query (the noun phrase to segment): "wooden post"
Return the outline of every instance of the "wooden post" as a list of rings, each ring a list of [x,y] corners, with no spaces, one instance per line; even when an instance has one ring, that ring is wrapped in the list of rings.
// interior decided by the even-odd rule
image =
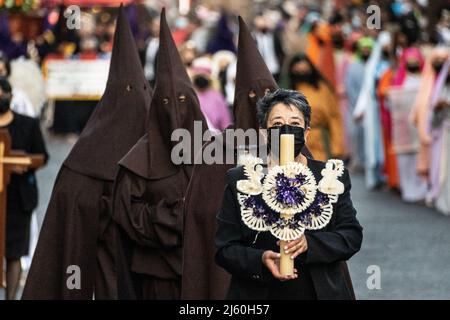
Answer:
[[[285,165],[290,162],[294,162],[295,158],[294,151],[295,153],[294,134],[280,134],[280,165]],[[288,244],[286,241],[280,240],[280,255],[281,253],[280,262],[280,271],[283,276],[290,275],[294,275],[294,260],[290,258],[290,254],[285,254],[284,246]],[[281,218],[287,218],[289,217],[281,213]]]
[[[43,165],[44,161],[44,155],[31,155],[21,151],[11,151],[11,139],[9,133],[6,129],[1,129],[0,132],[0,288],[5,287],[4,256],[5,257],[6,210],[7,198],[7,186],[9,182],[12,171],[12,166],[17,165],[21,165],[30,169],[37,168]]]

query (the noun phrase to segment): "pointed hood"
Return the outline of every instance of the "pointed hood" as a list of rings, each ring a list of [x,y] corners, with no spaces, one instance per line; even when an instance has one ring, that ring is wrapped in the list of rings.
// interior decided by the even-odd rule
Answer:
[[[127,155],[121,162],[123,166],[149,179],[160,179],[177,173],[180,167],[172,163],[171,154],[173,147],[180,142],[171,140],[172,132],[177,129],[185,129],[184,132],[189,132],[191,140],[190,146],[191,154],[185,156],[190,158],[192,164],[195,155],[194,144],[194,122],[198,121],[200,135],[208,128],[205,119],[201,111],[199,102],[193,86],[177,49],[166,20],[165,9],[161,12],[160,31],[160,40],[159,49],[156,60],[157,61],[154,93],[148,117],[148,133]],[[182,165],[189,176],[193,165]],[[143,154],[148,155],[148,161],[143,160]]]
[[[117,170],[117,163],[146,132],[146,121],[152,93],[144,74],[139,58],[137,48],[130,29],[123,7],[120,6],[117,22],[110,65],[109,74],[105,91],[102,97],[75,145],[64,163],[68,167],[80,173],[101,179],[114,180]]]
[[[269,90],[271,91],[279,87],[267,67],[247,26],[241,17],[239,17],[239,32],[235,94],[233,109],[235,120],[235,127],[244,129],[245,130],[250,128],[259,129],[259,124],[256,109],[256,102]]]

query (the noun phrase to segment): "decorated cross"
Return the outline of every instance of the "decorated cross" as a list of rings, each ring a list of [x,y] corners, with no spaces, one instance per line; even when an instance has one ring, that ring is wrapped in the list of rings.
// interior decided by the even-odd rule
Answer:
[[[306,230],[319,230],[325,227],[331,219],[333,212],[333,204],[338,201],[338,196],[344,192],[344,185],[338,179],[344,172],[344,166],[341,160],[331,159],[326,162],[325,166],[321,171],[322,178],[318,183],[313,173],[308,166],[295,161],[295,136],[283,133],[280,137],[280,164],[270,168],[265,176],[262,170],[263,160],[252,156],[241,157],[241,161],[244,166],[245,179],[238,181],[236,186],[238,199],[241,210],[241,216],[245,225],[251,229],[260,232],[268,231],[276,238],[280,240],[280,273],[285,276],[293,274],[294,260],[282,250],[287,242],[300,238]]]

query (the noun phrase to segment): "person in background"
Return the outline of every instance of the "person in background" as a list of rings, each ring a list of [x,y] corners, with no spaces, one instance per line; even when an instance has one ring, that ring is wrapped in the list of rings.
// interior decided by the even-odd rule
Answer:
[[[353,59],[349,64],[345,78],[345,85],[346,95],[348,99],[348,113],[344,116],[348,119],[349,131],[350,139],[349,144],[352,151],[351,158],[351,170],[361,171],[365,160],[364,147],[364,131],[361,123],[354,122],[353,113],[356,106],[357,100],[361,90],[364,77],[366,63],[370,56],[374,45],[373,39],[367,37],[363,37],[356,41],[356,50]]]
[[[156,68],[156,56],[159,49],[159,35],[160,23],[158,18],[153,18],[150,24],[150,36],[148,40],[145,57],[145,61],[144,68],[145,76],[151,85],[153,86],[155,80]]]
[[[302,26],[302,30],[307,31],[306,36],[306,54],[310,60],[323,76],[332,86],[336,85],[335,71],[334,50],[331,35],[331,30],[330,25],[315,14],[315,11],[306,15],[305,22]]]
[[[98,42],[96,38],[92,36],[89,36],[82,38],[80,42],[80,51],[76,56],[78,59],[83,60],[93,60],[98,59],[99,55],[98,54]]]
[[[431,161],[430,156],[430,149],[432,140],[432,136],[430,134],[430,120],[432,116],[431,96],[438,76],[445,62],[450,57],[450,52],[448,48],[444,47],[436,47],[429,55],[425,64],[420,86],[421,90],[421,94],[417,95],[415,104],[413,109],[412,118],[418,129],[420,144],[417,163],[417,171],[419,175],[423,177],[426,181],[430,181],[430,165]]]
[[[104,27],[103,31],[101,34],[101,36],[97,37],[99,40],[99,49],[103,57],[110,58],[112,53],[113,43],[113,38],[116,27],[115,21],[111,19],[110,15],[105,13],[102,18],[106,20]]]
[[[447,170],[449,161],[448,124],[449,87],[449,82],[447,78],[450,55],[450,50],[446,47],[436,47],[430,54],[425,64],[422,78],[420,84],[420,94],[417,95],[412,118],[418,130],[420,145],[417,160],[417,164],[416,169],[418,173],[429,185],[429,189],[426,197],[426,201],[429,205],[434,206],[441,212],[447,215],[450,213],[450,200],[448,195],[448,191],[450,186]]]
[[[364,164],[366,187],[371,190],[377,189],[383,186],[385,182],[385,177],[383,173],[384,163],[384,155],[383,134],[382,130],[380,105],[376,95],[376,85],[380,75],[388,66],[387,62],[383,61],[382,50],[387,44],[391,43],[391,39],[390,35],[386,30],[379,33],[371,54],[364,71],[364,77],[353,114],[354,119],[362,124],[364,132],[364,138],[363,142],[365,159]]]
[[[30,223],[33,210],[37,207],[38,201],[38,191],[35,170],[29,170],[25,167],[18,165],[12,166],[12,174],[7,189],[6,224],[6,246],[5,250],[6,262],[6,300],[12,300],[16,298],[22,271],[20,257],[28,255],[30,236]],[[7,79],[0,76],[0,128],[8,130],[11,138],[11,149],[16,150],[22,150],[28,153],[43,154],[46,162],[48,158],[47,151],[38,120],[24,115],[21,115],[11,110],[13,91]]]
[[[197,51],[196,44],[192,41],[188,41],[182,44],[179,48],[179,50],[182,60],[187,69],[189,74],[189,70],[192,66],[193,61],[198,57],[198,53]]]
[[[397,70],[394,73],[391,68],[385,72],[379,83],[377,92],[379,97],[389,108],[392,121],[388,121],[392,129],[388,137],[384,136],[385,146],[385,150],[388,154],[385,155],[385,172],[387,176],[389,185],[393,188],[393,181],[397,180],[404,201],[411,202],[424,201],[427,190],[427,183],[418,176],[416,171],[417,153],[417,134],[416,130],[411,130],[410,119],[413,105],[404,105],[405,103],[400,100],[400,104],[395,103],[388,97],[389,91],[402,89],[404,93],[413,97],[420,93],[420,88],[421,74],[424,64],[424,58],[420,50],[414,47],[404,49],[399,61]],[[398,92],[394,91],[393,95],[399,96]],[[384,128],[386,132],[390,128]]]
[[[220,92],[214,89],[212,85],[211,72],[209,69],[194,68],[192,71],[192,76],[194,87],[196,91],[202,113],[207,118],[209,129],[221,131],[228,127],[231,123],[231,116],[230,111],[224,98]]]
[[[307,146],[316,160],[325,161],[330,158],[344,158],[344,142],[342,118],[337,99],[333,90],[329,83],[323,77],[305,54],[301,53],[293,57],[289,65],[289,72],[290,88],[298,91],[305,95],[313,111],[313,115],[311,121],[311,131]]]
[[[12,95],[11,108],[14,112],[31,117],[37,117],[38,115],[29,98],[25,92],[17,88],[13,88]],[[11,66],[9,60],[6,55],[0,52],[0,77],[9,78],[11,74]]]
[[[9,17],[8,19],[9,14],[7,10],[3,10],[0,14],[0,51],[3,51],[9,59],[14,59],[27,54],[27,43],[24,38],[24,34],[19,30],[10,30]]]
[[[380,107],[381,119],[383,135],[384,153],[385,157],[384,162],[384,172],[388,186],[393,190],[397,190],[400,186],[398,173],[397,158],[393,145],[392,129],[393,125],[392,120],[392,108],[388,104],[387,99],[387,95],[392,85],[401,86],[406,70],[406,60],[404,60],[405,55],[402,52],[399,65],[397,70],[394,69],[394,64],[392,62],[394,54],[391,45],[389,44],[382,48],[381,57],[381,62],[382,68],[379,68],[379,73],[377,76],[376,92]],[[404,76],[399,76],[401,74]],[[394,81],[394,76],[396,80]]]
[[[237,62],[237,60],[230,63],[226,70],[226,79],[225,90],[226,94],[225,97],[227,102],[230,107],[233,105],[234,101],[235,90],[236,82]]]
[[[234,63],[236,62],[236,55],[232,52],[224,50],[223,51],[219,51],[214,54],[211,59],[212,66],[211,67],[212,71],[212,76],[216,78],[219,82],[220,90],[224,97],[226,96],[227,72],[228,68]]]
[[[209,37],[209,29],[205,22],[201,19],[197,17],[191,17],[190,22],[191,20],[191,25],[193,26],[193,30],[190,35],[189,40],[193,41],[196,45],[197,46],[197,50],[200,54],[204,54],[206,51],[206,49]]]
[[[222,50],[227,50],[232,52],[236,52],[235,35],[231,27],[227,12],[223,11],[220,16],[214,29],[211,33],[211,35],[206,48],[206,52],[212,54]]]
[[[345,79],[346,79],[348,70],[350,65],[353,61],[356,44],[356,42],[362,35],[357,33],[350,35],[348,39],[344,40],[343,30],[335,29],[333,36],[333,43],[335,47],[334,56],[336,63],[336,79],[341,79],[337,83],[335,87],[336,94],[339,100],[340,107],[345,135],[344,144],[345,142],[345,157],[348,162],[350,160],[352,152],[352,145],[351,141],[352,137],[350,133],[351,128],[353,128],[353,120],[350,116],[349,107],[349,101],[347,96]]]
[[[430,170],[430,174],[431,188],[429,194],[429,201],[433,203],[434,207],[440,212],[445,215],[450,215],[450,77],[449,73],[450,65],[450,57],[442,65],[434,87],[431,101],[433,110],[430,127],[432,138],[431,157],[433,160]]]
[[[255,16],[254,22],[255,30],[253,35],[257,43],[258,49],[262,56],[267,66],[274,77],[278,82],[285,55],[281,38],[280,33],[275,29],[271,28],[270,24],[267,17],[262,14]]]
[[[442,44],[443,45],[450,46],[450,11],[448,10],[443,10],[440,20],[436,26],[436,31],[438,43]]]

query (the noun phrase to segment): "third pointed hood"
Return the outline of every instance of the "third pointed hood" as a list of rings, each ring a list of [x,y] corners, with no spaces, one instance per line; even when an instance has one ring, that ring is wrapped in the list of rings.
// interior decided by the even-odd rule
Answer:
[[[245,130],[250,128],[259,129],[259,124],[256,109],[256,103],[268,90],[271,91],[279,87],[267,67],[261,55],[258,50],[256,43],[242,17],[239,17],[239,32],[235,94],[233,109],[235,120],[235,127],[240,128]]]

